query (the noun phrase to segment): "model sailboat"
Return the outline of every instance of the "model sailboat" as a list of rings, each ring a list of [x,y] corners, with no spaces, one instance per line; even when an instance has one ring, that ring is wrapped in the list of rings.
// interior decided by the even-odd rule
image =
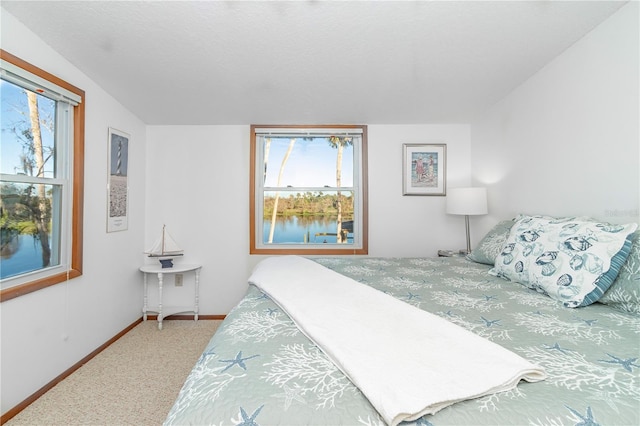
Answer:
[[[172,261],[174,257],[181,256],[184,254],[184,250],[180,248],[167,231],[165,226],[163,224],[162,233],[151,249],[148,250],[144,253],[151,257],[158,257],[163,269],[164,268],[171,268],[173,265]]]

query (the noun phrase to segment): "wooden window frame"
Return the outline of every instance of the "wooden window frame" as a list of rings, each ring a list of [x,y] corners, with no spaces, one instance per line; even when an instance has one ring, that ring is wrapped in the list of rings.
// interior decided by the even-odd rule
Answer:
[[[72,178],[72,189],[70,259],[70,266],[66,271],[53,273],[47,276],[0,290],[0,302],[4,302],[29,293],[78,277],[82,275],[83,255],[83,211],[84,189],[84,155],[85,121],[85,92],[63,80],[5,51],[0,48],[0,58],[33,74],[59,86],[81,97],[81,102],[73,108],[73,139],[72,143],[73,157],[73,162],[70,166],[70,174]]]

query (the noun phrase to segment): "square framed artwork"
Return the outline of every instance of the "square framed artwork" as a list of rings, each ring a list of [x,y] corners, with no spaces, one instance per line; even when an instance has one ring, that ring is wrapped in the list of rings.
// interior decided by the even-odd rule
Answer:
[[[130,136],[125,133],[109,127],[108,142],[108,201],[107,232],[123,231],[128,228],[128,191],[129,187],[128,182],[129,161],[128,157]]]
[[[403,195],[446,196],[446,144],[403,144]]]

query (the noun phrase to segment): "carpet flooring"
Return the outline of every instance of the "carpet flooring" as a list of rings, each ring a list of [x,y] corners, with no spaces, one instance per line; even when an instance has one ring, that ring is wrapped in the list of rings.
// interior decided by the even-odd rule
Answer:
[[[189,321],[185,320],[165,320],[161,331],[157,329],[157,321],[143,322],[135,327],[6,423],[6,426],[31,425],[161,425],[172,406],[187,376],[221,322],[214,320]]]

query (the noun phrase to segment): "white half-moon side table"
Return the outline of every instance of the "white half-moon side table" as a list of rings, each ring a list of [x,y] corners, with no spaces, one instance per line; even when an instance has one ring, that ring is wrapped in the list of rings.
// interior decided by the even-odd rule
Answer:
[[[162,331],[162,322],[164,318],[177,313],[190,312],[194,312],[194,320],[198,321],[199,287],[199,278],[202,265],[196,264],[175,264],[170,268],[162,268],[160,264],[144,265],[139,268],[144,275],[143,306],[142,310],[143,316],[143,320],[146,321],[148,312],[157,312],[158,329]],[[195,296],[193,306],[167,305],[163,305],[163,281],[165,275],[191,272],[193,271],[195,275]],[[148,306],[148,274],[156,274],[158,279],[158,306]]]

